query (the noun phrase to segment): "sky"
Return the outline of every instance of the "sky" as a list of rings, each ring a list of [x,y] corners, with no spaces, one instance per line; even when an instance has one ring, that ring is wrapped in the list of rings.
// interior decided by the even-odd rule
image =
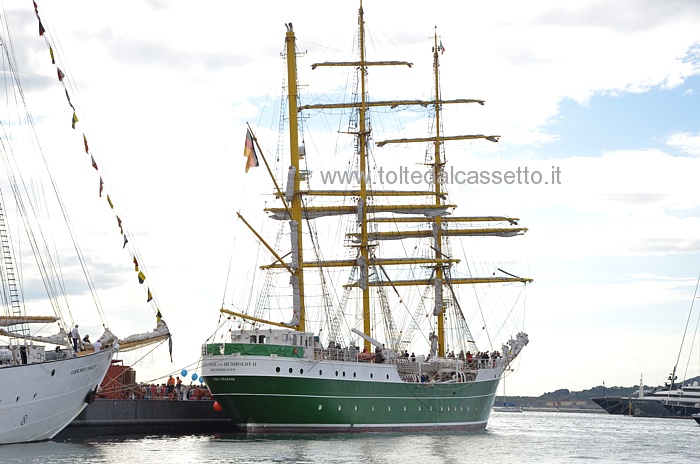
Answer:
[[[447,148],[449,160],[462,169],[513,170],[523,167],[549,175],[557,167],[560,183],[457,186],[470,202],[465,214],[500,214],[519,217],[527,235],[484,247],[535,281],[529,287],[521,321],[531,340],[508,378],[508,395],[538,395],[561,388],[579,390],[602,385],[662,384],[677,361],[700,270],[700,34],[700,4],[694,0],[614,2],[545,0],[529,2],[507,1],[450,3],[441,7],[414,1],[364,1],[370,58],[413,61],[410,79],[384,69],[369,75],[375,97],[428,98],[431,91],[431,37],[436,29],[445,50],[441,58],[443,98],[484,98],[485,107],[453,109],[445,114],[445,133],[498,133],[501,143],[466,143]],[[80,117],[76,130],[70,128],[71,114],[29,1],[3,1],[27,98],[44,148],[67,184],[66,203],[85,201],[89,205],[73,210],[72,222],[95,271],[109,323],[115,333],[131,333],[151,329],[152,311],[146,304],[104,199],[97,196],[97,177],[81,149],[85,132],[115,205],[148,271],[148,283],[174,336],[172,363],[165,347],[123,355],[125,363],[135,363],[139,382],[186,370],[196,372],[202,342],[215,330],[225,293],[234,283],[227,278],[236,235],[244,233],[234,215],[271,192],[262,168],[244,173],[243,145],[247,123],[254,127],[266,150],[274,151],[277,129],[271,122],[282,83],[285,23],[292,21],[296,35],[302,88],[333,90],[326,70],[309,71],[313,62],[352,59],[358,2],[223,2],[148,1],[60,2],[37,1],[41,18],[56,48]],[[679,358],[679,377],[700,375],[700,351]],[[683,345],[687,349],[697,328],[697,310]],[[253,262],[237,254],[234,268]],[[85,325],[96,334],[99,325],[89,320]],[[313,143],[332,144],[321,137]]]

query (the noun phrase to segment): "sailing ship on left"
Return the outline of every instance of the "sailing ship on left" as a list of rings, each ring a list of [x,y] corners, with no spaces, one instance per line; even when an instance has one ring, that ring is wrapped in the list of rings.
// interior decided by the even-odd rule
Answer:
[[[116,352],[170,340],[169,329],[157,310],[155,330],[120,338],[110,331],[92,280],[59,191],[56,176],[52,174],[37,137],[37,120],[30,115],[21,79],[28,76],[18,70],[17,56],[9,32],[9,17],[2,8],[0,39],[3,81],[5,85],[3,111],[0,117],[0,277],[0,301],[3,307],[0,317],[0,444],[33,442],[51,439],[67,426],[94,398]],[[71,332],[80,322],[98,318],[82,313],[89,292],[105,333],[91,342],[72,339]],[[86,291],[79,291],[71,265],[84,275]],[[44,27],[39,19],[40,36],[44,36]],[[61,83],[65,76],[59,67],[58,74]],[[79,304],[73,306],[68,290]],[[63,223],[59,229],[56,224],[56,216]],[[53,61],[54,50],[47,41]],[[78,118],[73,112],[73,129]],[[38,20],[39,12],[35,2],[34,9]],[[148,301],[153,300],[149,288]],[[2,191],[13,193],[2,196]],[[13,18],[29,16],[12,15]]]

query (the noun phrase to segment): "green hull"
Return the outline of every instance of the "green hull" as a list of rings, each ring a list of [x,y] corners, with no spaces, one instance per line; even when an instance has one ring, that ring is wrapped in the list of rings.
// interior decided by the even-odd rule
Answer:
[[[326,432],[428,430],[473,430],[485,428],[491,411],[500,378],[500,369],[489,370],[491,379],[468,382],[436,383],[421,383],[397,381],[387,373],[395,373],[395,366],[348,362],[343,363],[324,361],[312,363],[289,360],[278,362],[268,357],[246,356],[210,356],[203,359],[205,381],[214,397],[237,426],[249,433],[272,432]],[[215,368],[207,372],[207,366],[224,366],[236,363],[236,372],[217,372],[227,368]],[[273,364],[283,365],[279,372],[272,369]],[[328,374],[334,372],[339,378],[328,378]],[[372,380],[357,380],[372,375]],[[308,368],[295,369],[294,364]],[[385,377],[393,378],[386,382]]]

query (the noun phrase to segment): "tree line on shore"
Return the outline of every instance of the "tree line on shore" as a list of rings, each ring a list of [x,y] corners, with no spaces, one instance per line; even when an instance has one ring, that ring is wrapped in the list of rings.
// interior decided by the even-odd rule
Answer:
[[[571,391],[565,388],[558,389],[553,391],[544,393],[538,397],[518,396],[506,396],[506,402],[522,405],[529,405],[535,407],[546,407],[558,402],[568,404],[576,403],[577,406],[586,406],[597,407],[597,405],[591,401],[591,398],[610,396],[618,396],[625,397],[638,394],[639,385],[630,386],[630,387],[599,385],[591,388],[579,391]],[[700,376],[685,380],[682,384],[692,384],[694,381],[700,383]],[[653,388],[655,386],[648,385],[644,385],[645,390]],[[502,401],[499,396],[497,402]]]

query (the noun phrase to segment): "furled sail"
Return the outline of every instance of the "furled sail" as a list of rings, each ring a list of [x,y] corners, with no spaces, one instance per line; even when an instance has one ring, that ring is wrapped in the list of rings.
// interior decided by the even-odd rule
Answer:
[[[529,229],[525,228],[477,228],[473,229],[441,229],[442,237],[463,236],[487,236],[510,237],[524,234]],[[410,238],[429,238],[434,236],[434,230],[406,230],[404,231],[372,232],[367,234],[367,240],[396,240]],[[346,234],[355,241],[360,241],[360,234],[356,233]]]
[[[131,335],[122,339],[117,340],[121,351],[128,351],[139,348],[161,341],[167,340],[170,336],[169,330],[167,325],[162,319],[158,321],[155,329],[149,332]]]
[[[57,334],[46,336],[42,336],[18,333],[5,330],[6,329],[0,329],[0,335],[21,339],[36,341],[58,345],[65,346],[70,346],[70,338],[62,327]]]
[[[58,321],[58,318],[51,316],[0,316],[0,326],[10,326],[28,323],[52,323]]]
[[[456,207],[455,205],[430,205],[416,204],[410,205],[370,205],[366,207],[368,214],[386,213],[407,214],[420,214],[426,217],[432,218],[449,214],[446,210]],[[352,214],[357,214],[358,207],[351,205],[345,206],[330,206],[304,207],[302,210],[302,216],[306,219],[315,219],[320,217],[333,216]],[[270,217],[277,220],[289,220],[288,212],[283,208],[266,208],[265,211],[269,213]]]

